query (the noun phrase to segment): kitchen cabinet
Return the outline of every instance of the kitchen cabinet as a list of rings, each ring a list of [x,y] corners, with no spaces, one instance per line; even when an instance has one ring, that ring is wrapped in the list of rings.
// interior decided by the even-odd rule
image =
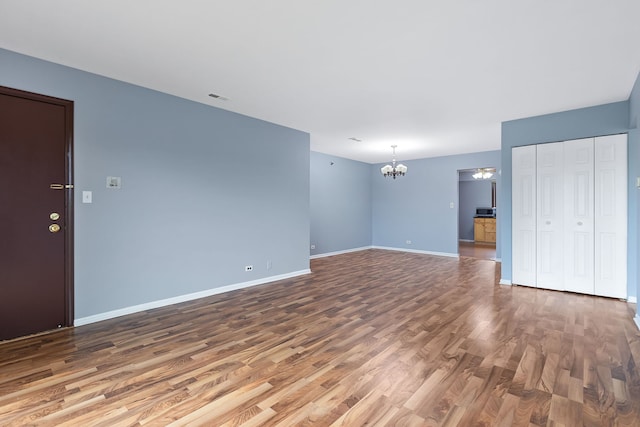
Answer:
[[[496,218],[474,218],[474,241],[480,243],[496,243]]]

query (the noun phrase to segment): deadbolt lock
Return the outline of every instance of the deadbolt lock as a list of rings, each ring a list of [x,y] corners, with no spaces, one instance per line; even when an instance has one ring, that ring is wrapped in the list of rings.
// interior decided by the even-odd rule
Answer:
[[[56,224],[51,224],[49,227],[49,231],[52,233],[57,233],[61,229],[60,225]]]
[[[54,221],[58,220],[60,217],[59,213],[55,212],[52,212],[50,215],[50,219]]]

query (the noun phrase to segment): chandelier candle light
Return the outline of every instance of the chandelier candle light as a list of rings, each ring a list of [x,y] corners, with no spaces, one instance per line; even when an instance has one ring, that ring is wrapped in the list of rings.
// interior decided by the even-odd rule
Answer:
[[[393,153],[392,164],[388,166],[388,164],[381,168],[381,173],[386,177],[391,176],[394,180],[398,176],[404,176],[408,169],[405,165],[401,164],[396,164],[396,159],[395,150],[398,145],[392,145]]]

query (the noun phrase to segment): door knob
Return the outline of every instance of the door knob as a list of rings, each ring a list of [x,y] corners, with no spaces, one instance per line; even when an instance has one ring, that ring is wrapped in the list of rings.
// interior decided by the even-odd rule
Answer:
[[[61,229],[60,225],[56,224],[51,224],[49,227],[49,231],[52,233],[57,233]]]
[[[582,223],[584,222],[581,221],[577,222],[578,227],[579,226],[582,226],[584,224]]]
[[[50,215],[50,219],[54,221],[58,220],[60,218],[60,214],[56,212],[52,212]]]

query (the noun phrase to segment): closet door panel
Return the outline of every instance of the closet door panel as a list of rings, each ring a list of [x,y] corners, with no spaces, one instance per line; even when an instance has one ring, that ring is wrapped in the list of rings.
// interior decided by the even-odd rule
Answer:
[[[512,149],[513,169],[513,224],[513,283],[533,286],[620,298],[627,298],[627,208],[628,175],[627,168],[627,135],[607,136],[516,148]]]
[[[563,213],[564,209],[563,190],[563,143],[550,143],[537,146],[537,264],[537,287],[558,290],[564,290],[563,258]]]
[[[594,294],[594,138],[589,138],[564,142],[564,267],[564,281],[565,289],[570,291],[590,294]]]
[[[525,146],[512,148],[512,231],[513,283],[528,286],[536,286],[536,153],[536,146]]]
[[[605,296],[627,298],[627,135],[613,135],[595,138],[595,294]]]

